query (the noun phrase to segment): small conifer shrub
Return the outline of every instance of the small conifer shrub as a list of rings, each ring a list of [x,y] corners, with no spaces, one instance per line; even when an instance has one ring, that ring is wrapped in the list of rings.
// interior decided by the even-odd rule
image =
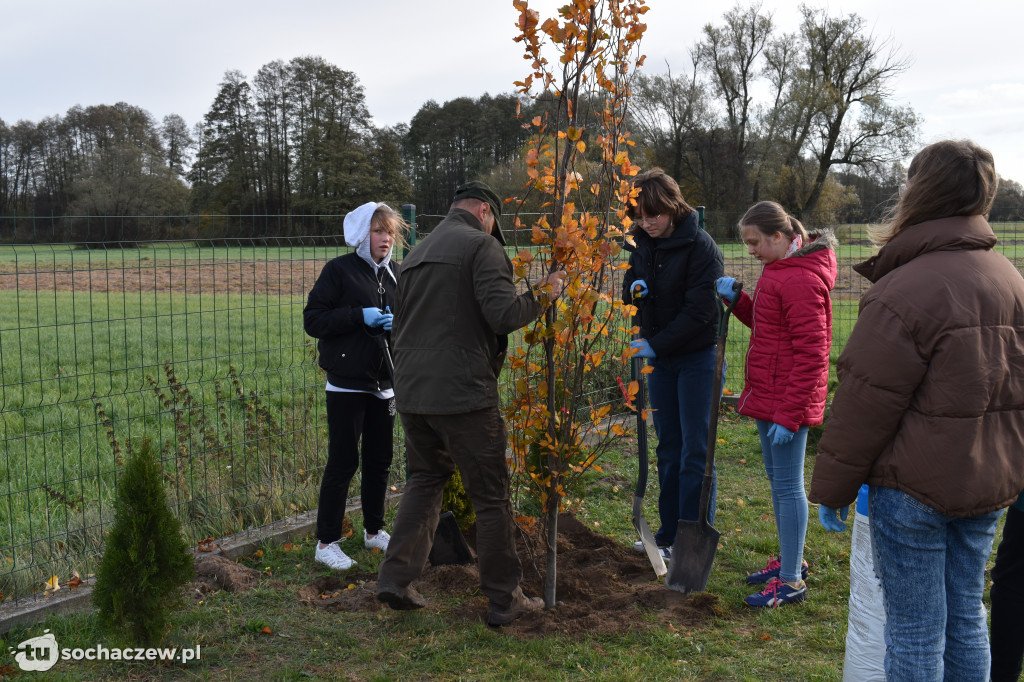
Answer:
[[[444,487],[442,495],[442,511],[451,511],[457,523],[462,530],[468,529],[476,520],[475,512],[468,494],[464,487],[460,473],[457,468]]]
[[[194,577],[193,558],[181,532],[180,523],[168,507],[161,467],[147,438],[131,455],[123,470],[116,497],[114,523],[106,542],[92,597],[98,612],[98,625],[106,632],[134,645],[154,646],[164,639],[171,610],[182,600],[182,587]]]

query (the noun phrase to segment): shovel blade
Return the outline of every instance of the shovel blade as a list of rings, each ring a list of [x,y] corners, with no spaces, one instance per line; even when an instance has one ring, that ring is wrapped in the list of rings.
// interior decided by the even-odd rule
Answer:
[[[683,593],[700,592],[705,591],[711,571],[720,536],[719,532],[705,522],[680,520],[672,549],[669,571],[666,580],[666,586]]]
[[[449,565],[464,565],[473,563],[475,559],[474,553],[466,541],[451,511],[445,511],[440,516],[429,555],[429,561],[432,566]]]
[[[632,518],[633,526],[637,531],[646,554],[658,578],[665,576],[668,570],[660,551],[656,544],[648,524],[642,514],[641,507],[642,497],[635,497]]]

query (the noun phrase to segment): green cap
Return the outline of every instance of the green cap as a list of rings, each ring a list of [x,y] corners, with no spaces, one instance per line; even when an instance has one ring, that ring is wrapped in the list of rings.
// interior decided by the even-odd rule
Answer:
[[[458,187],[454,197],[454,201],[458,201],[472,198],[487,202],[490,206],[495,218],[495,231],[491,234],[503,245],[505,245],[505,241],[501,231],[500,220],[502,213],[501,208],[502,202],[492,189],[485,183],[481,181],[471,181]]]

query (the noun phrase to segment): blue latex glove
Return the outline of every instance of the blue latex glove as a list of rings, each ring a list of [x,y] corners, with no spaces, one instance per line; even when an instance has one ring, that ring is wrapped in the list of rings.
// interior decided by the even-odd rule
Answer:
[[[634,299],[645,298],[649,291],[648,286],[644,279],[638,279],[633,282],[631,289],[631,293]]]
[[[642,339],[637,339],[631,342],[631,348],[639,350],[635,356],[645,358],[652,358],[656,357],[656,354],[647,341],[641,338]]]
[[[383,330],[389,331],[392,329],[393,321],[393,315],[390,310],[390,306],[386,306],[384,314],[385,319],[382,324]]]
[[[363,319],[365,325],[372,328],[381,327],[384,323],[386,316],[379,308],[373,307],[367,307],[362,309]]]
[[[716,290],[719,295],[731,303],[734,295],[733,287],[736,281],[736,278],[724,276],[716,279]]]
[[[849,506],[844,506],[838,509],[831,508],[824,505],[819,505],[819,520],[822,526],[828,531],[841,532],[846,529],[846,524],[842,522],[848,518]]]
[[[793,439],[794,433],[783,426],[779,424],[773,424],[767,433],[767,437],[772,440],[772,445],[783,445],[787,444]]]

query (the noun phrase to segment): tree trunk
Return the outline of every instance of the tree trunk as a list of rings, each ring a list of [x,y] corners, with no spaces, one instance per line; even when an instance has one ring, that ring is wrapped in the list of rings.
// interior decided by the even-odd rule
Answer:
[[[554,608],[556,601],[557,559],[557,532],[559,503],[557,492],[553,484],[549,494],[546,540],[546,572],[544,592],[545,608]]]

